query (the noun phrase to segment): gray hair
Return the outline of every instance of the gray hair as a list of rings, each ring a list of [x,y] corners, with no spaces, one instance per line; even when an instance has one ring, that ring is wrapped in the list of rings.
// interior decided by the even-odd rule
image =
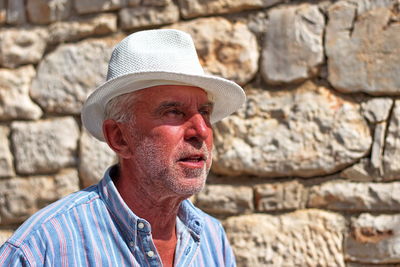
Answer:
[[[125,123],[134,120],[134,116],[133,107],[136,101],[137,97],[137,95],[133,92],[131,93],[123,94],[115,97],[110,100],[106,105],[105,109],[104,120],[111,119],[117,122]]]

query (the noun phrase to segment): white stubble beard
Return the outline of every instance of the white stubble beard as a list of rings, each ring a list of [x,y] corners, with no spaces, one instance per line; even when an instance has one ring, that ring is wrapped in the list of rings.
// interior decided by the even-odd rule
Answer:
[[[204,142],[201,149],[191,149],[197,153],[201,152],[210,159],[210,164],[205,163],[203,167],[199,169],[180,168],[177,161],[187,148],[181,147],[183,148],[177,148],[172,158],[164,158],[172,155],[163,155],[164,147],[156,144],[147,137],[145,137],[137,143],[139,144],[135,149],[135,154],[141,158],[136,159],[140,169],[148,175],[148,181],[149,185],[157,184],[159,188],[166,188],[178,195],[183,196],[191,196],[201,191],[205,184],[208,173],[210,169],[211,161],[211,154]],[[185,184],[181,182],[188,182],[191,184]],[[197,179],[191,181],[189,179]],[[191,146],[188,143],[187,146]]]

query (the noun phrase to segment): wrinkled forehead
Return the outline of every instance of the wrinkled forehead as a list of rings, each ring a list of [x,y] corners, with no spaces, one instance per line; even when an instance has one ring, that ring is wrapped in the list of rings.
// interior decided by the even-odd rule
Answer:
[[[200,98],[206,96],[207,102],[213,103],[213,95],[202,88],[188,85],[161,85],[157,86],[154,86],[138,90],[128,94],[133,94],[135,98],[139,100],[142,99],[150,100],[154,100],[162,98],[166,98],[181,97],[181,98],[188,97],[196,97]]]

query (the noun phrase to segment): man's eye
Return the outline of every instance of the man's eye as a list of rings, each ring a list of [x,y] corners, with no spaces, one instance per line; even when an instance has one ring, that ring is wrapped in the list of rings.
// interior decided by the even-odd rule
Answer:
[[[168,115],[178,115],[180,116],[185,114],[181,111],[177,109],[172,109],[170,110],[169,110],[165,113]]]
[[[200,115],[201,113],[204,117],[205,116],[209,117],[211,115],[211,111],[209,110],[200,110]]]

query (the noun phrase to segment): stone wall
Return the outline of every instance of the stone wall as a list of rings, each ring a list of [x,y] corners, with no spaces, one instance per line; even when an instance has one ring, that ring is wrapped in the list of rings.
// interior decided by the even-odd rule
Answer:
[[[127,34],[141,29],[166,27],[184,30],[193,35],[200,59],[208,72],[231,79],[244,86],[249,98],[243,108],[232,116],[215,125],[215,161],[205,190],[193,198],[198,206],[222,220],[235,251],[240,266],[392,266],[400,264],[400,66],[400,1],[394,0],[289,1],[285,0],[7,0],[0,0],[0,238],[2,242],[33,212],[67,194],[96,182],[108,165],[116,160],[107,146],[94,140],[81,126],[79,115],[81,105],[88,93],[104,81],[107,62],[113,45]]]

